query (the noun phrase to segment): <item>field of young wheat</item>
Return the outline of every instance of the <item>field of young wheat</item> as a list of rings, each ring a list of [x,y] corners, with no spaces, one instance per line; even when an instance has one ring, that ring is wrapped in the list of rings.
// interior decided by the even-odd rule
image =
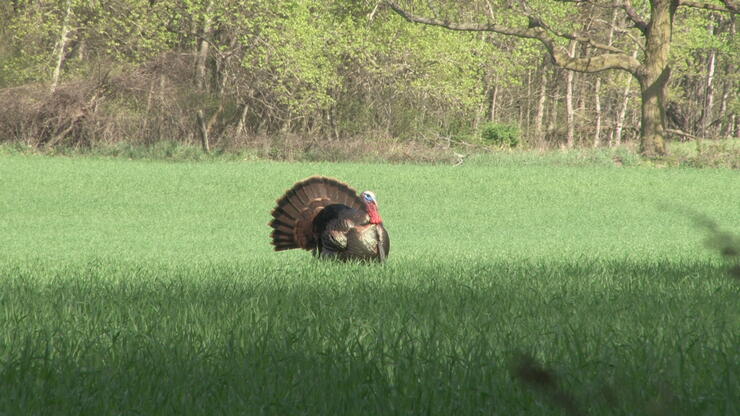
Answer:
[[[696,214],[706,215],[729,232],[740,233],[740,173],[729,170],[668,169],[471,163],[458,166],[244,162],[178,163],[0,154],[0,414],[76,415],[141,414],[403,415],[672,414],[730,415],[740,413],[740,325],[738,281],[727,275],[727,261],[705,245],[708,231],[695,223]],[[346,264],[313,260],[308,252],[271,252],[267,225],[274,200],[295,181],[314,174],[331,176],[376,193],[392,245],[386,265]]]

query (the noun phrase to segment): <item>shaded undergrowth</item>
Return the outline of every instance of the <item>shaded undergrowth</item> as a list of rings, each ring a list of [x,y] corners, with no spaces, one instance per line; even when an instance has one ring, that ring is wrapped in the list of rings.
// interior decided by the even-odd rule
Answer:
[[[586,148],[565,150],[551,149],[507,149],[461,143],[451,145],[442,139],[436,142],[379,138],[349,138],[342,140],[329,140],[306,138],[295,136],[275,137],[259,136],[242,146],[225,148],[216,147],[207,155],[197,145],[179,143],[172,141],[161,141],[150,145],[134,144],[123,141],[111,144],[99,144],[93,147],[64,146],[44,149],[19,143],[0,143],[0,154],[33,154],[53,156],[120,158],[142,160],[160,160],[182,162],[205,161],[247,161],[268,160],[318,162],[324,161],[335,162],[397,163],[497,166],[599,166],[620,167],[641,166],[739,169],[740,159],[740,140],[736,139],[709,141],[702,143],[674,143],[672,153],[668,156],[650,160],[642,158],[633,146],[594,149]]]
[[[153,414],[296,414],[514,414],[549,414],[565,401],[590,414],[640,414],[661,400],[667,381],[683,414],[731,414],[736,405],[732,397],[738,386],[738,337],[735,304],[738,286],[724,276],[722,263],[691,261],[581,261],[397,263],[385,267],[311,262],[295,269],[272,262],[185,265],[143,264],[94,259],[76,264],[58,265],[51,262],[0,265],[0,408],[10,414]],[[558,390],[542,387],[555,401],[555,408],[520,386],[510,373],[510,363],[522,352],[552,368],[558,375]]]

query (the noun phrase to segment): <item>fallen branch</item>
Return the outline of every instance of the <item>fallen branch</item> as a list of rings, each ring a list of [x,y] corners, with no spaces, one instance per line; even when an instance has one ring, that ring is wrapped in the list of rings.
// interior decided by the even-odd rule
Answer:
[[[701,139],[700,138],[684,131],[676,129],[666,129],[667,133],[679,136],[686,137],[693,140],[696,140]]]

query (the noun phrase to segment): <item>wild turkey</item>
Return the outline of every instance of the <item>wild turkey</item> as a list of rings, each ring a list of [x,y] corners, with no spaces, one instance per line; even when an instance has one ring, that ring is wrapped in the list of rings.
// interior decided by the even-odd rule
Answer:
[[[371,191],[365,191],[359,197],[356,191],[346,184],[332,178],[317,176],[313,176],[297,183],[277,201],[277,206],[272,212],[273,219],[268,225],[273,228],[271,236],[275,251],[299,248],[312,251],[315,256],[322,258],[369,260],[384,262],[389,252],[389,237],[384,227],[378,209],[377,199]]]

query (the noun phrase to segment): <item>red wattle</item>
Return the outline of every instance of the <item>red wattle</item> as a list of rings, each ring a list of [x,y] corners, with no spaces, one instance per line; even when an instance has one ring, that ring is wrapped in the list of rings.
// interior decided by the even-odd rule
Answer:
[[[382,219],[378,211],[377,206],[375,203],[371,202],[372,203],[367,203],[366,206],[367,211],[370,218],[370,223],[375,224],[380,224],[382,223]]]

